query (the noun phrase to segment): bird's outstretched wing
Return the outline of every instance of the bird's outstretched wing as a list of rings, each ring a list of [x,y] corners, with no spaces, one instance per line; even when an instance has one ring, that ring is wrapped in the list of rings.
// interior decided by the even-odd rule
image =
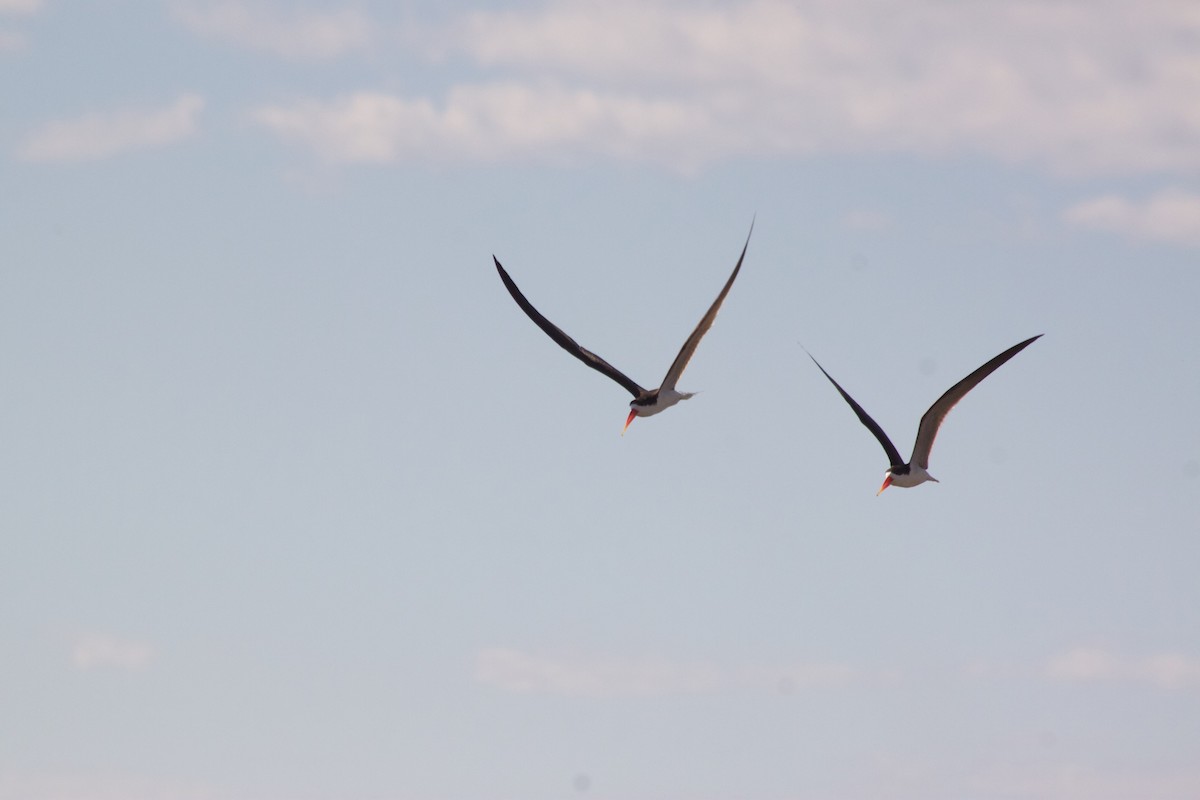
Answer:
[[[702,338],[711,327],[724,300],[740,271],[753,227],[753,221],[744,247],[732,273],[719,294],[704,316],[685,342],[665,376],[660,387],[660,391],[674,388],[687,366]]]
[[[498,272],[509,293],[525,313],[532,320],[561,347],[588,366],[602,373],[621,385],[636,398],[646,394],[646,390],[599,356],[583,347],[550,321],[531,305],[494,255],[493,259]]]
[[[890,466],[895,467],[903,466],[905,463],[893,443],[875,420],[831,377],[809,352],[810,357],[826,377],[834,386],[845,400],[853,409],[861,423],[870,430],[882,446],[889,460]]]
[[[1039,334],[1011,347],[993,358],[946,391],[925,413],[920,422],[911,460],[923,469],[927,469],[929,456],[939,429],[945,417],[964,396],[990,374],[1026,347],[1043,335]]]

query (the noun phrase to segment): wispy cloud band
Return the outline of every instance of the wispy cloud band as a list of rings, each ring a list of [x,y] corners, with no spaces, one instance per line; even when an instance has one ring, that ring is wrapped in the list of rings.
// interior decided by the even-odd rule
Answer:
[[[1076,683],[1110,682],[1142,683],[1164,689],[1200,688],[1200,659],[1168,652],[1139,656],[1124,655],[1101,648],[1087,647],[1076,647],[1050,658],[1046,666],[1046,675],[1053,680]]]
[[[1177,189],[1168,189],[1157,193],[1142,202],[1136,202],[1115,194],[1109,194],[1086,200],[1064,211],[1064,220],[1077,227],[1110,231],[1136,238],[1200,247],[1200,195]]]
[[[1200,169],[1200,104],[1180,101],[1200,94],[1200,53],[1188,44],[1200,35],[1200,18],[1183,4],[1151,0],[1136,7],[1113,0],[948,5],[928,0],[909,3],[758,0],[713,6],[619,0],[614,4],[560,2],[529,9],[469,12],[428,36],[429,53],[465,55],[486,71],[488,78],[454,84],[443,96],[350,92],[337,99],[311,99],[261,109],[257,118],[271,130],[304,143],[331,161],[390,162],[434,156],[473,160],[532,158],[551,161],[586,157],[655,162],[681,170],[745,154],[801,156],[821,152],[916,153],[931,156],[978,154],[1007,161],[1038,163],[1056,171],[1107,174]]]
[[[752,689],[787,692],[811,689],[843,687],[854,683],[875,682],[885,679],[842,664],[832,663],[804,663],[775,666],[756,666],[728,667],[706,662],[678,662],[665,659],[601,657],[574,657],[529,653],[509,648],[490,648],[477,653],[474,678],[480,683],[509,692],[527,694],[552,694],[586,697],[626,696],[656,696],[678,694],[704,694],[742,689]]]
[[[187,93],[166,107],[91,114],[73,119],[51,122],[29,134],[17,152],[19,157],[27,161],[42,162],[96,160],[131,151],[164,146],[188,137],[195,132],[199,115],[204,106],[204,99],[197,95]]]
[[[174,16],[188,29],[201,36],[292,59],[330,59],[366,47],[371,39],[371,23],[361,12],[349,8],[329,11],[303,10],[284,11],[276,7],[242,0],[227,0],[213,3],[182,2],[174,5]]]
[[[43,0],[0,0],[0,13],[7,14],[16,14],[27,15],[35,13],[40,10],[43,4]]]
[[[74,666],[81,670],[90,670],[98,668],[113,668],[129,670],[139,670],[149,665],[154,655],[154,650],[149,643],[122,638],[101,632],[87,632],[76,637],[71,650],[71,660]]]
[[[408,99],[385,93],[361,92],[330,102],[308,101],[288,106],[268,106],[255,111],[254,120],[283,137],[307,145],[332,162],[385,163],[416,158],[569,161],[595,154],[630,160],[671,159],[682,167],[703,157],[705,147],[687,149],[685,133],[690,130],[709,127],[704,110],[671,101],[548,86],[534,87],[510,83],[454,87],[440,108],[428,99]]]

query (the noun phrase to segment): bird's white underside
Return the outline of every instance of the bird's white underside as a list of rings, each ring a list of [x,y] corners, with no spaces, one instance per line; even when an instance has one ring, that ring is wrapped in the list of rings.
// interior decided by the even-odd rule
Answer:
[[[631,402],[631,408],[636,411],[638,417],[652,416],[682,401],[693,397],[695,393],[689,392],[679,392],[673,389],[665,389],[660,391],[654,404],[649,406],[636,405]]]
[[[927,470],[914,463],[910,465],[910,471],[906,474],[888,473],[892,475],[891,486],[903,488],[909,488],[914,487],[928,481],[938,482],[936,478],[929,474]]]

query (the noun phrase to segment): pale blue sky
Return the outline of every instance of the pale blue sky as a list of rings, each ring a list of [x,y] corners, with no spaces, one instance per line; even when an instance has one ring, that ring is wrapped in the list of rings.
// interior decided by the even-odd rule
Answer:
[[[0,0],[0,665],[0,800],[551,800],[1185,800],[1200,795],[1200,105],[1200,20],[1190,2],[836,3],[322,3]],[[629,395],[554,346],[512,303],[490,264],[494,253],[547,316],[644,385],[656,383],[732,268],[755,214],[744,270],[679,386],[698,396],[619,435]],[[1046,335],[979,386],[946,420],[930,465],[941,483],[874,495],[887,464],[881,449],[803,353],[806,346],[908,453],[921,413],[948,386],[1001,350],[1037,332]]]

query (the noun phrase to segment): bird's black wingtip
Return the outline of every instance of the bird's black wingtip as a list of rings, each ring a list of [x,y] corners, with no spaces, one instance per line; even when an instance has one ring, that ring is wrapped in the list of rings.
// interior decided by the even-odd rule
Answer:
[[[820,365],[812,354],[803,344],[798,342],[798,343],[801,348],[810,359],[815,364],[820,368]]]
[[[801,342],[797,342],[802,349],[809,357],[818,367],[824,373],[824,368],[820,364],[813,355]]]

